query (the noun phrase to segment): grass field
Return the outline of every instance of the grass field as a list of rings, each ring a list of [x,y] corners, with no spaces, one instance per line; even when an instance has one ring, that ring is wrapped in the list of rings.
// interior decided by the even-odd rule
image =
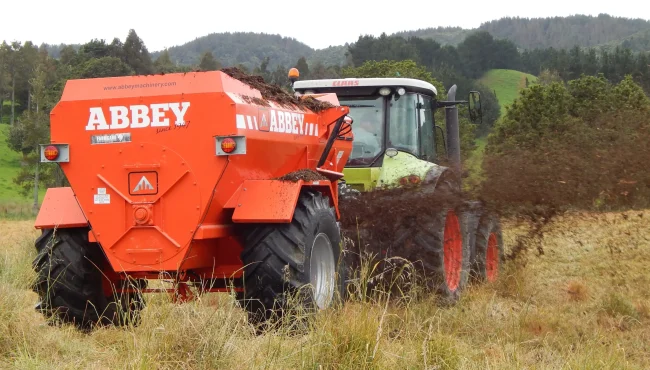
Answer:
[[[526,77],[531,84],[538,80],[535,76],[514,70],[498,69],[494,69],[487,72],[479,81],[489,88],[495,91],[498,100],[501,107],[501,115],[505,114],[505,107],[510,105],[519,95],[520,90],[526,87]],[[478,184],[482,181],[482,173],[481,169],[483,158],[483,154],[487,141],[487,137],[481,137],[476,140],[476,147],[469,157],[465,165],[465,169],[469,172],[469,176],[463,187],[468,189]]]
[[[502,114],[505,113],[504,107],[509,106],[517,97],[521,89],[526,87],[526,77],[531,84],[537,80],[535,76],[514,70],[498,69],[494,69],[487,72],[479,81],[495,91],[501,107],[502,107]]]
[[[28,289],[33,275],[29,266],[34,255],[32,243],[37,234],[29,221],[0,221],[0,339],[0,368],[25,369],[160,369],[206,369],[210,368],[239,369],[650,369],[650,238],[650,211],[594,215],[568,215],[547,225],[541,256],[531,252],[516,264],[510,263],[498,283],[471,288],[455,307],[439,307],[433,299],[396,305],[350,302],[342,309],[318,313],[310,333],[292,336],[277,332],[254,336],[240,309],[235,307],[228,295],[208,295],[197,301],[180,305],[171,304],[165,295],[150,296],[141,326],[134,328],[104,328],[85,335],[71,328],[49,326],[33,308],[37,296]],[[525,226],[504,222],[506,247],[512,248],[516,236],[526,231]]]

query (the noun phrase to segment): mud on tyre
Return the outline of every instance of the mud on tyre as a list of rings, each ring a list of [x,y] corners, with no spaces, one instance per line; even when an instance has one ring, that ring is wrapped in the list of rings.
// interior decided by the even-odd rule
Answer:
[[[431,213],[417,216],[417,223],[418,230],[414,237],[414,243],[422,254],[420,261],[424,268],[425,274],[429,287],[438,294],[443,301],[447,303],[457,302],[468,281],[470,265],[470,255],[468,235],[467,213],[455,208],[444,208]]]
[[[299,197],[292,221],[287,224],[273,224],[253,225],[243,234],[244,248],[241,257],[244,267],[244,293],[238,294],[238,301],[247,310],[250,321],[255,324],[271,323],[284,317],[295,308],[309,312],[326,308],[341,302],[345,291],[345,268],[343,260],[339,259],[341,252],[341,237],[334,210],[327,197],[316,191],[304,188]]]
[[[112,293],[111,284],[103,273],[107,262],[98,245],[88,241],[88,228],[74,228],[70,229],[45,229],[35,243],[37,255],[32,265],[38,276],[32,289],[39,295],[40,302],[35,306],[46,318],[65,323],[72,323],[81,329],[90,329],[95,326],[111,324],[115,325],[138,324],[140,320],[140,310],[145,306],[144,297],[138,292],[126,294]],[[138,282],[137,287],[142,289],[144,282]]]
[[[483,212],[479,215],[474,235],[474,244],[472,252],[472,279],[478,282],[492,282],[496,281],[502,268],[504,257],[503,243],[501,227],[498,217],[490,212]]]

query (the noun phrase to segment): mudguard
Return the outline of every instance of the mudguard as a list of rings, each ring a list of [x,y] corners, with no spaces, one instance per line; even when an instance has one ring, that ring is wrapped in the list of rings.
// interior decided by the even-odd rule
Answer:
[[[451,168],[444,166],[434,165],[427,171],[423,180],[423,184],[432,185],[433,188],[437,187],[440,181],[448,181],[450,186],[456,191],[460,191],[460,181],[459,177],[455,174]]]
[[[65,228],[88,227],[88,222],[71,188],[69,187],[60,187],[58,188],[51,188],[47,189],[43,202],[35,222],[35,228],[39,229],[58,228]]]
[[[313,187],[331,197],[331,182],[327,180],[315,181],[307,181],[299,180],[295,182],[280,180],[246,180],[223,207],[227,209],[234,209],[232,223],[290,223],[293,217],[294,212],[301,189],[306,186]]]

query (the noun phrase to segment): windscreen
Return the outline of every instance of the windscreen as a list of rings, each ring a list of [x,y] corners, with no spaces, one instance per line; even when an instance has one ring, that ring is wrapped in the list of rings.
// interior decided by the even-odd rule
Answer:
[[[349,165],[363,165],[370,164],[381,152],[383,140],[383,110],[384,98],[380,96],[376,97],[339,97],[340,104],[349,107],[350,111],[349,115],[353,120],[352,128],[354,136],[353,149],[348,162]]]

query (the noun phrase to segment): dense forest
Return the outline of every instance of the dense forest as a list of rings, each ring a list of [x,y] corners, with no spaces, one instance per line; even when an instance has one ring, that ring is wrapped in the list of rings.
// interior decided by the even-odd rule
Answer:
[[[561,49],[570,48],[574,46],[587,47],[606,46],[613,47],[621,45],[634,51],[650,51],[650,21],[639,19],[634,19],[615,17],[605,14],[595,16],[578,15],[566,17],[536,18],[531,19],[514,17],[506,17],[481,24],[478,28],[473,30],[456,27],[442,27],[421,29],[396,33],[395,35],[405,37],[414,36],[422,38],[431,38],[442,44],[458,45],[471,33],[477,31],[487,31],[496,38],[510,40],[520,49],[552,48]]]
[[[269,68],[275,68],[279,66],[285,66],[295,62],[299,57],[304,57],[312,64],[318,61],[325,65],[341,65],[345,63],[345,52],[346,46],[335,46],[325,49],[315,50],[303,43],[293,38],[283,37],[279,35],[263,34],[248,32],[239,32],[237,33],[216,33],[201,37],[182,45],[167,49],[172,60],[177,63],[191,65],[199,62],[201,55],[205,52],[209,52],[218,57],[222,65],[231,66],[239,64],[251,69],[260,65],[267,57],[269,61]],[[161,53],[152,53],[152,57],[156,58]]]
[[[645,20],[621,18],[602,14],[595,17],[580,15],[565,17],[541,18],[513,18],[507,17],[484,23],[476,29],[465,29],[458,27],[439,27],[398,32],[389,36],[399,36],[407,39],[413,36],[424,39],[432,39],[442,45],[456,46],[464,41],[467,36],[478,31],[488,31],[494,38],[509,40],[520,50],[555,48],[553,49],[568,49],[577,46],[584,49],[594,47],[603,48],[611,52],[619,45],[634,52],[643,51],[650,51],[650,22]],[[337,45],[322,49],[314,49],[296,39],[279,35],[235,32],[209,34],[180,45],[167,49],[170,59],[176,64],[190,65],[199,63],[202,53],[211,52],[225,66],[240,65],[253,69],[268,58],[268,68],[275,69],[278,65],[285,66],[304,56],[310,65],[321,64],[325,67],[343,65],[347,63],[346,53],[349,45]],[[67,45],[44,45],[52,57],[59,58],[61,51]],[[151,58],[157,59],[165,50],[151,52]],[[69,45],[77,49],[82,45]]]
[[[591,48],[587,49],[577,46],[567,49],[546,48],[519,51],[512,41],[494,38],[491,34],[485,31],[479,31],[471,34],[455,47],[450,45],[443,46],[432,39],[424,39],[416,37],[403,38],[398,36],[388,36],[384,34],[379,37],[363,36],[354,44],[349,47],[349,56],[352,63],[357,65],[367,60],[415,60],[435,71],[451,70],[462,76],[473,79],[478,78],[490,69],[513,69],[539,76],[544,70],[557,75],[563,80],[576,79],[582,74],[593,75],[601,73],[612,82],[618,82],[629,74],[650,93],[650,78],[649,74],[650,54],[646,52],[634,53],[629,49],[619,45],[612,50]]]

